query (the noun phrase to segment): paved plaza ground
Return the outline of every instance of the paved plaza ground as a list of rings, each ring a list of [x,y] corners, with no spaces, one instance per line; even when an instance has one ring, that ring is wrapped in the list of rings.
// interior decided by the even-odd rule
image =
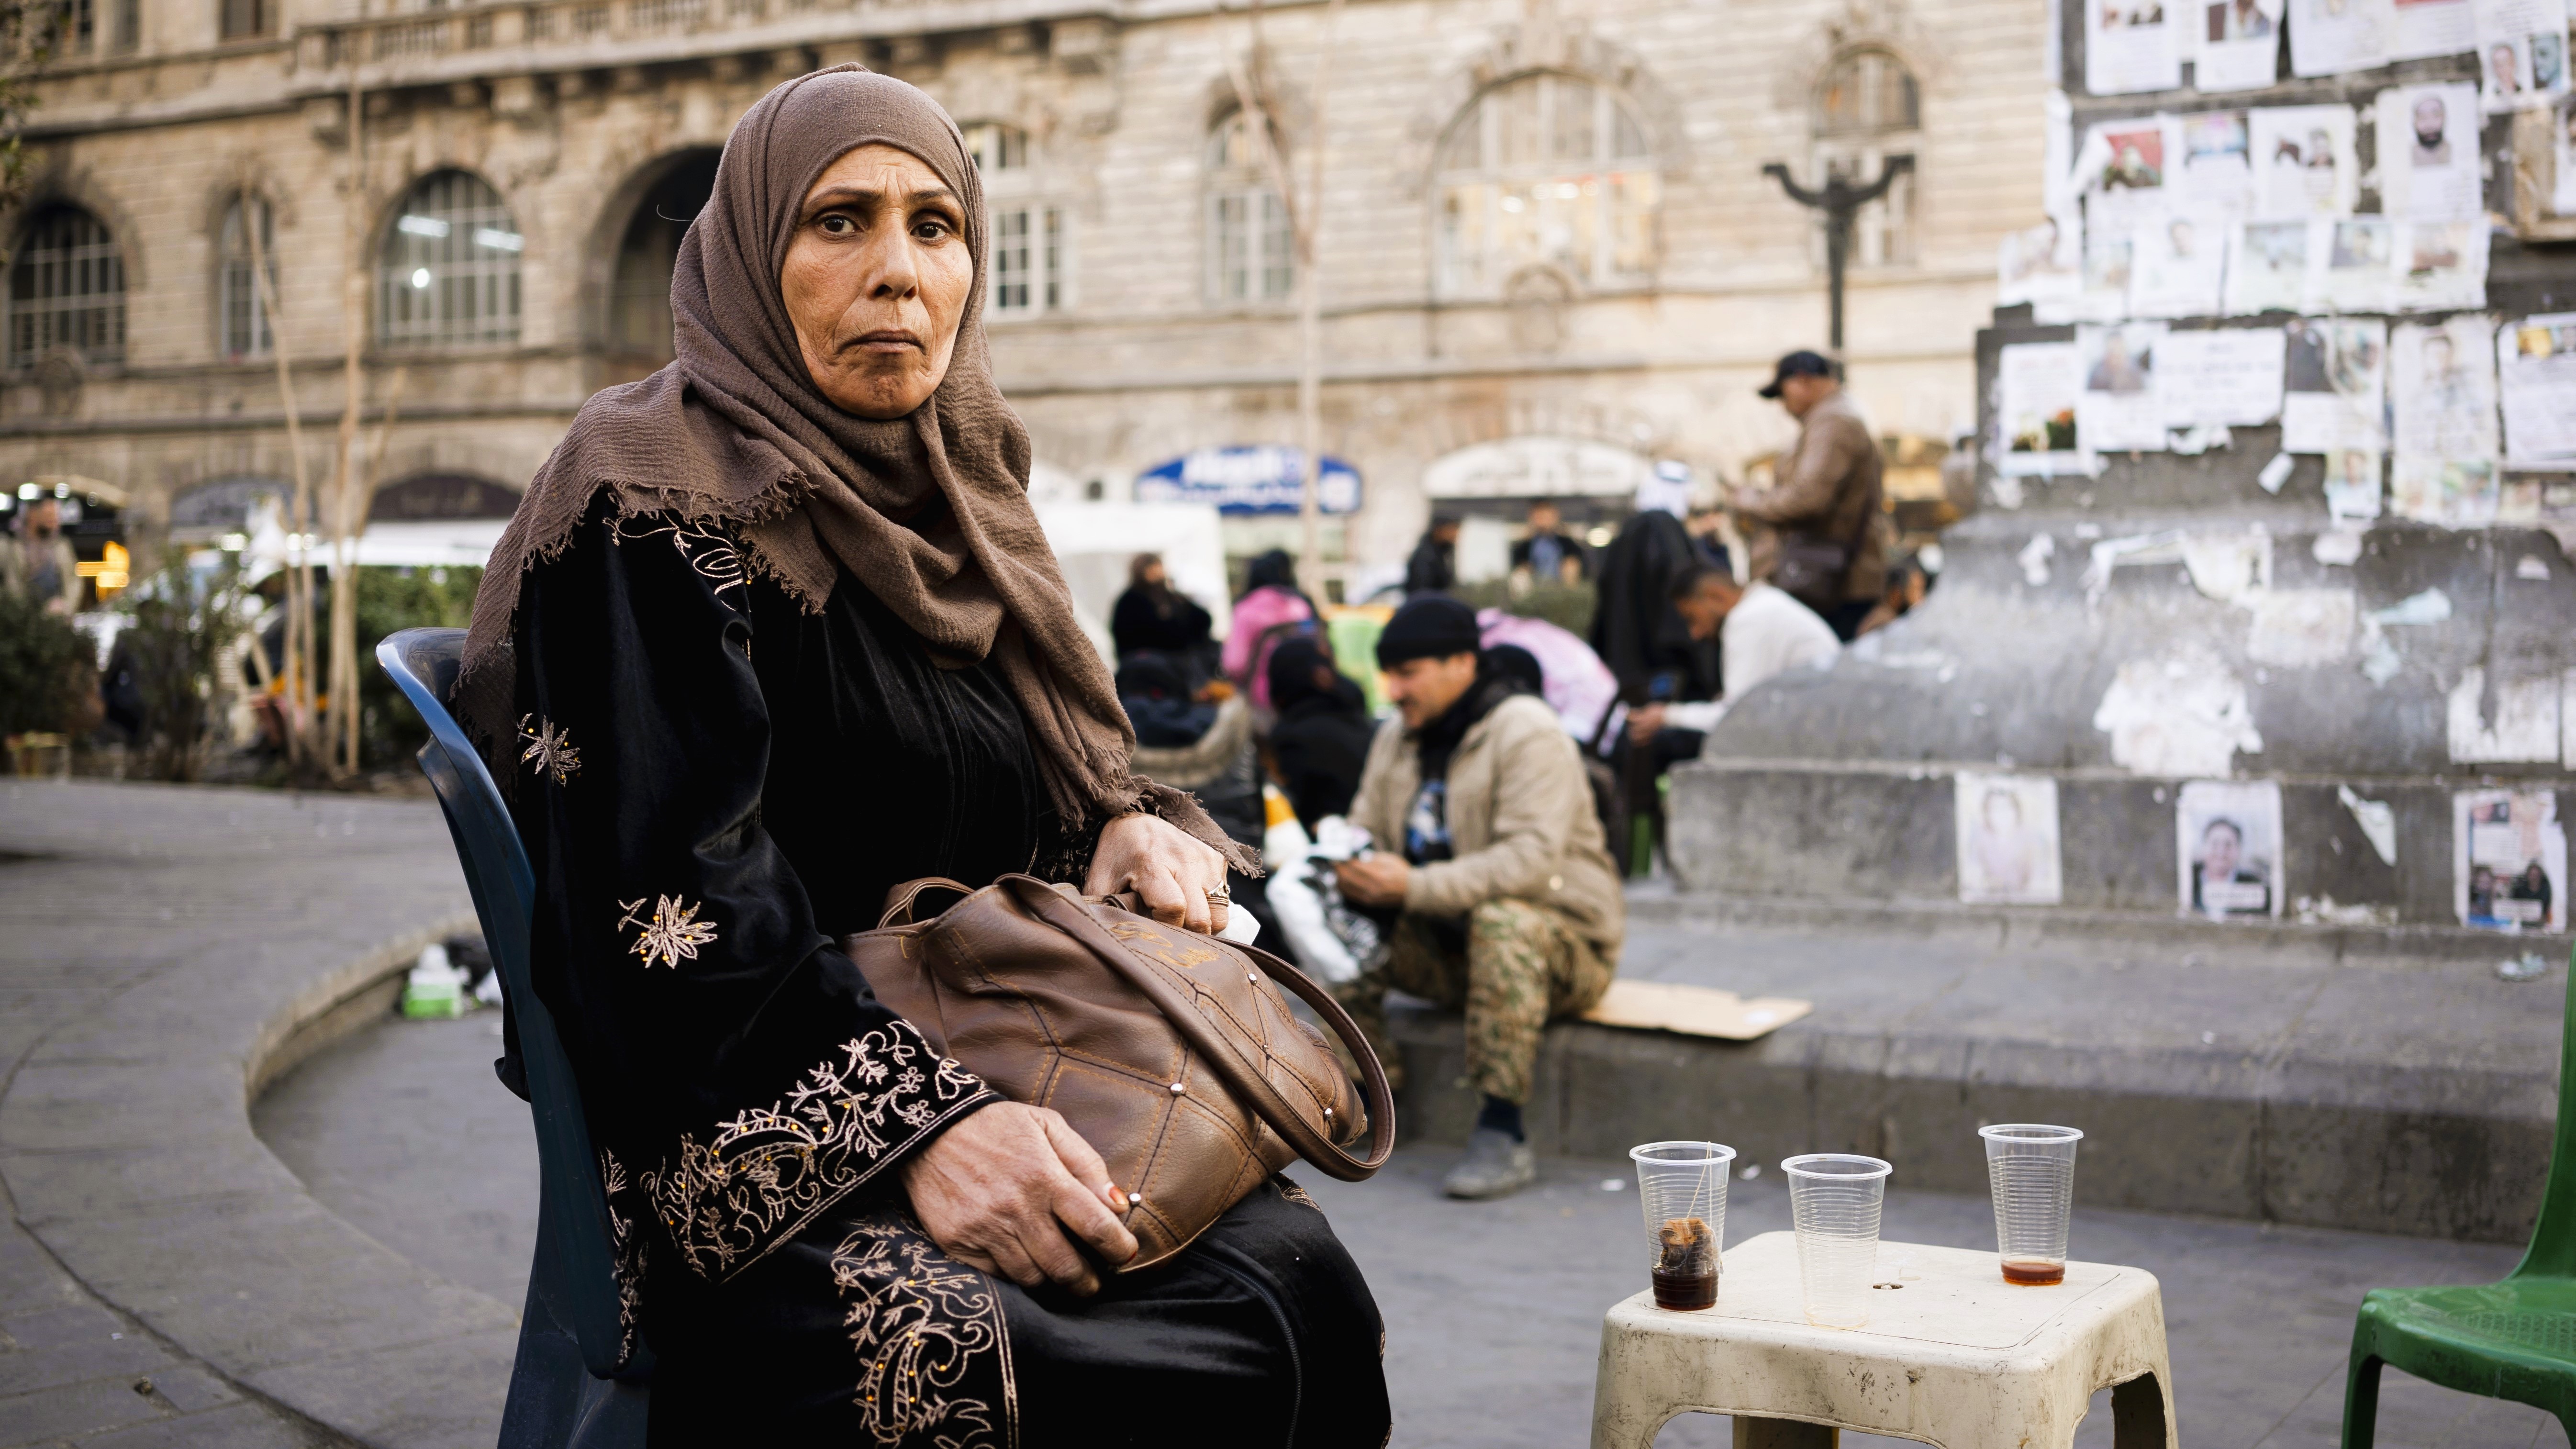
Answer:
[[[422,940],[463,923],[464,892],[437,815],[424,804],[230,790],[0,782],[0,1444],[249,1448],[360,1443],[462,1449],[490,1444],[528,1261],[535,1197],[527,1116],[491,1077],[494,1017],[405,1024],[372,1005],[358,1031],[251,1098],[246,1078],[280,1049],[282,1023],[330,1020]],[[1452,1205],[1435,1194],[1446,1150],[1421,1146],[1362,1186],[1302,1174],[1370,1276],[1387,1316],[1399,1445],[1575,1446],[1584,1443],[1599,1315],[1640,1285],[1636,1198],[1616,1160],[1552,1159],[1540,1188],[1498,1205]],[[2184,1443],[2242,1449],[2332,1445],[2352,1306],[2372,1284],[2479,1282],[2511,1266],[2512,1248],[2085,1209],[2079,1172],[2076,1254],[2151,1268],[2163,1281]],[[2390,1377],[2380,1442],[2397,1447],[2562,1444],[2561,1432],[2527,1411]],[[1978,1246],[1992,1233],[1984,1200],[1906,1189],[1941,1145],[1928,1139],[1903,1149],[1885,1228],[1890,1240]],[[1806,931],[1802,969],[1831,1022],[1866,1020],[1841,974],[1885,970],[1885,939]],[[1634,946],[1638,969],[1664,974],[1731,945],[1697,926],[1644,924]],[[1786,1226],[1776,1171],[1736,1185],[1729,1240]],[[1664,1432],[1667,1446],[1726,1443],[1723,1421],[1686,1418]],[[2545,1032],[2560,997],[2552,988],[2520,997]],[[2078,1443],[2107,1445],[2107,1413],[2095,1413]],[[2404,996],[2389,1028],[2414,1039]]]
[[[1598,1322],[1606,1305],[1642,1286],[1639,1214],[1626,1163],[1551,1161],[1540,1189],[1497,1204],[1454,1204],[1436,1195],[1446,1149],[1407,1148],[1377,1180],[1355,1185],[1292,1171],[1321,1202],[1369,1276],[1389,1325],[1388,1374],[1398,1410],[1396,1445],[1568,1449],[1586,1442]],[[497,1013],[450,1022],[389,1022],[318,1057],[274,1088],[254,1112],[260,1134],[326,1205],[434,1271],[514,1303],[523,1294],[535,1224],[535,1157],[524,1109],[492,1080]],[[2373,1284],[2483,1281],[2511,1268],[2513,1249],[2125,1213],[2079,1210],[2072,1238],[2075,1256],[2147,1266],[2163,1280],[2183,1443],[2213,1449],[2323,1449],[2336,1443],[2345,1350],[2358,1297]],[[2500,1449],[2567,1442],[2536,1410],[2444,1391],[2389,1373],[2381,1442],[2393,1449]],[[1892,1191],[1883,1230],[1889,1240],[1991,1248],[1993,1219],[1983,1198]],[[1786,1195],[1772,1171],[1732,1186],[1728,1241],[1787,1227]],[[1666,1427],[1658,1446],[1715,1446],[1730,1443],[1724,1420],[1694,1415]],[[2107,1393],[2078,1432],[2081,1449],[2108,1449]],[[1898,1442],[1846,1435],[1848,1447]]]

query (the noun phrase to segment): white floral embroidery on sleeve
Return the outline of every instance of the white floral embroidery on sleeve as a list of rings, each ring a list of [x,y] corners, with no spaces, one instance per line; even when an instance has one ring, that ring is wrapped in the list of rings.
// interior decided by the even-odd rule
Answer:
[[[519,725],[519,737],[528,743],[520,758],[540,777],[550,774],[557,785],[565,785],[580,769],[579,750],[569,744],[569,732],[535,715],[523,715]]]
[[[713,943],[719,934],[711,923],[694,919],[702,906],[684,905],[678,897],[659,896],[649,921],[638,917],[645,898],[618,902],[623,913],[617,928],[638,927],[639,935],[629,948],[630,953],[642,957],[648,969],[658,961],[675,969],[679,958],[697,959],[700,946]]]

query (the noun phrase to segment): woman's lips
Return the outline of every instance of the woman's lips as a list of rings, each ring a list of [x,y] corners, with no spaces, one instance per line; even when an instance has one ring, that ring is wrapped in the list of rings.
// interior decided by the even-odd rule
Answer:
[[[854,340],[854,346],[864,351],[889,351],[920,350],[921,344],[917,336],[908,331],[887,329],[864,333]]]

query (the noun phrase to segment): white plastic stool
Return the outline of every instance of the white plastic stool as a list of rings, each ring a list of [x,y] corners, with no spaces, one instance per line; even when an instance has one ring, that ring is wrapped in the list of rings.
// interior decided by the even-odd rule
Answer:
[[[2177,1444],[2159,1282],[2136,1268],[2069,1261],[2064,1283],[2040,1289],[2004,1283],[1995,1253],[1882,1242],[1869,1322],[1857,1331],[1819,1328],[1805,1321],[1793,1233],[1759,1235],[1724,1252],[1717,1304],[1699,1313],[1661,1311],[1646,1292],[1615,1305],[1606,1315],[1596,1383],[1592,1449],[1647,1449],[1668,1419],[1692,1410],[1733,1416],[1736,1449],[1829,1449],[1843,1428],[1959,1449],[2067,1449],[2095,1391],[2111,1386],[2115,1449],[2172,1449]]]

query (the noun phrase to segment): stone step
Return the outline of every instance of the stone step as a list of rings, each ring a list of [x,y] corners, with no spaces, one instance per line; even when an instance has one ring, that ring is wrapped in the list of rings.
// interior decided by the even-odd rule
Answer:
[[[2151,921],[1852,908],[1836,921],[1811,902],[1791,908],[1685,899],[1641,902],[1622,974],[1814,1000],[1814,1014],[1749,1045],[1568,1023],[1549,1030],[1527,1119],[1541,1153],[1617,1158],[1636,1143],[1679,1137],[1725,1141],[1766,1172],[1797,1151],[1852,1150],[1888,1157],[1906,1187],[1957,1192],[1984,1191],[1981,1123],[2053,1121],[2085,1129],[2077,1190],[2087,1204],[2479,1241],[2521,1241],[2536,1217],[2555,1121],[2565,970],[2512,982],[2496,976],[2497,942],[2428,932],[2248,931]],[[1418,1008],[1396,1012],[1392,1029],[1409,1076],[1398,1110],[1406,1140],[1462,1142],[1475,1113],[1458,1017]]]

